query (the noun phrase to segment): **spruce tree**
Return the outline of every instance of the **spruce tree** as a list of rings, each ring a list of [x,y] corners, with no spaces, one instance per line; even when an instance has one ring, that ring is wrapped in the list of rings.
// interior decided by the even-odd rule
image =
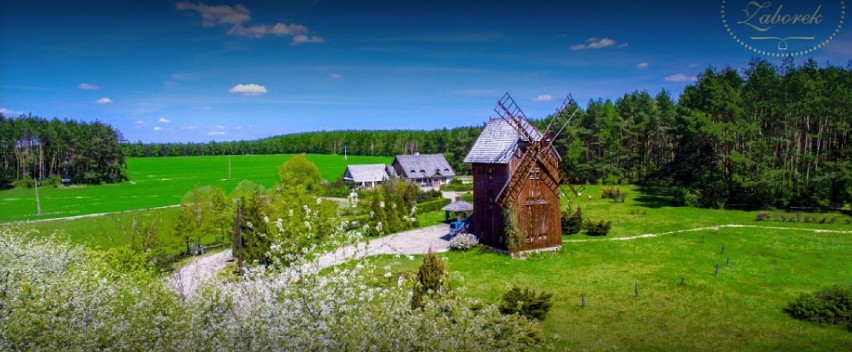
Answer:
[[[424,307],[426,298],[432,298],[449,291],[449,273],[445,263],[432,252],[430,248],[419,267],[414,285],[412,299],[412,309]]]

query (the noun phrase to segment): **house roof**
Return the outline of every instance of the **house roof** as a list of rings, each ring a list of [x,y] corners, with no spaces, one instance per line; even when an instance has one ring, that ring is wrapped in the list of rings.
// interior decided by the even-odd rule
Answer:
[[[442,177],[454,176],[454,172],[447,161],[442,154],[416,154],[414,155],[397,155],[394,163],[398,165],[403,177],[411,179],[414,178],[427,178],[437,176],[444,176]]]
[[[507,164],[518,146],[518,141],[526,141],[514,127],[506,120],[499,118],[489,120],[485,127],[472,148],[464,160],[465,163],[478,163]],[[524,119],[520,119],[522,125],[531,136],[537,140],[542,139],[542,133]]]
[[[464,212],[473,211],[473,205],[465,201],[461,200],[458,200],[454,202],[443,207],[442,210],[456,212]]]
[[[344,175],[344,179],[349,179],[355,182],[380,182],[389,178],[386,169],[386,165],[382,164],[368,164],[366,165],[348,165]]]

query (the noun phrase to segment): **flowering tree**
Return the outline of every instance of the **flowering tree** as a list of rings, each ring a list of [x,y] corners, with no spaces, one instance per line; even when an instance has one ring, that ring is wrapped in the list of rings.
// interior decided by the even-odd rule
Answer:
[[[116,265],[129,260],[113,255],[105,255],[79,247],[44,240],[24,241],[28,234],[5,228],[0,230],[0,350],[109,350],[124,351],[166,350],[220,351],[241,350],[265,351],[282,350],[367,350],[390,351],[425,350],[516,351],[540,347],[542,335],[536,324],[516,315],[501,315],[496,307],[462,297],[437,296],[424,300],[421,309],[410,310],[412,283],[400,276],[394,281],[391,273],[384,274],[391,279],[386,285],[377,285],[369,279],[377,269],[361,263],[350,269],[337,267],[322,272],[307,256],[286,248],[288,243],[273,240],[270,251],[270,265],[248,268],[246,275],[237,280],[216,278],[206,282],[193,298],[184,299],[168,289],[160,278],[141,261],[141,265]],[[360,233],[340,230],[331,238],[337,245],[361,239]],[[308,253],[321,249],[314,245],[302,250]]]

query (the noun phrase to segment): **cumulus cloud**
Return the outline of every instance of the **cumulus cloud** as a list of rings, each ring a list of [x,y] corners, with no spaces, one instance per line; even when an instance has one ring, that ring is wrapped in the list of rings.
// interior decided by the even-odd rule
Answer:
[[[207,133],[208,136],[220,136],[225,135],[225,132],[221,131],[212,131]]]
[[[170,120],[164,117],[162,117],[157,121],[160,123],[164,123],[166,124],[171,122]]]
[[[255,83],[251,83],[249,84],[239,84],[229,89],[229,92],[233,94],[240,94],[246,96],[255,96],[265,94],[267,93],[267,89],[263,86]]]
[[[155,126],[154,128],[153,126],[153,131],[162,131],[163,129],[163,128],[159,126]]]
[[[24,112],[12,110],[2,107],[0,107],[0,114],[1,114],[7,117],[11,117],[20,116]]]
[[[106,97],[102,97],[102,98],[96,100],[95,103],[98,104],[109,104],[113,102],[110,98]]]
[[[628,43],[619,43],[612,39],[604,37],[604,38],[591,37],[584,42],[575,44],[570,46],[569,49],[575,51],[589,49],[598,49],[615,46],[618,48],[623,48],[627,47]]]
[[[211,27],[221,25],[230,27],[226,34],[254,38],[260,38],[270,35],[280,37],[289,37],[293,45],[308,43],[324,43],[324,38],[311,34],[306,26],[299,24],[276,23],[272,25],[254,25],[248,26],[244,23],[251,21],[251,13],[244,5],[238,4],[234,6],[224,5],[211,6],[203,3],[192,3],[183,1],[176,4],[178,10],[194,11],[200,15],[204,26]]]
[[[533,101],[538,102],[543,102],[550,101],[554,98],[550,95],[539,95],[533,99]]]
[[[83,90],[97,90],[101,88],[98,85],[86,83],[80,83],[78,87]]]
[[[649,63],[647,62],[641,62],[635,66],[639,69],[644,69],[649,67]]]
[[[664,81],[671,82],[692,82],[697,81],[697,76],[680,73],[676,74],[674,74],[664,77]]]

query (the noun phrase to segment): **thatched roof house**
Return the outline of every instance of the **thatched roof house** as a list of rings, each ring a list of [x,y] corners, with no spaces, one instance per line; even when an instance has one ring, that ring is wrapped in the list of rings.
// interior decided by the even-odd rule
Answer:
[[[412,155],[397,155],[391,165],[398,176],[425,187],[437,187],[450,181],[455,174],[447,161],[442,154],[416,154]]]

